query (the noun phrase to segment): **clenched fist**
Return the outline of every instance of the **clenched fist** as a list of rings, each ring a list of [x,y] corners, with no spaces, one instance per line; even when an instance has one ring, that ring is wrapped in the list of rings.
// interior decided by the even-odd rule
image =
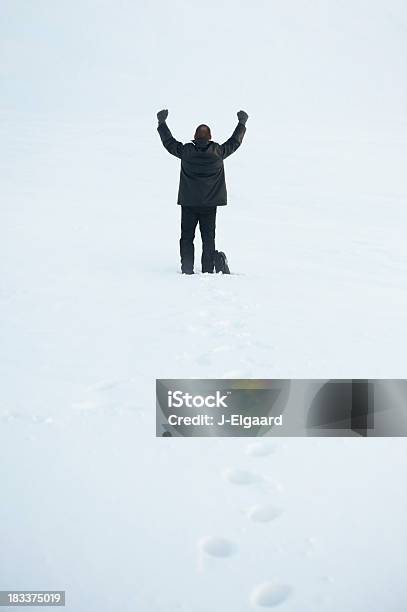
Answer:
[[[239,122],[245,125],[248,118],[248,114],[245,111],[241,110],[237,113],[237,114]]]
[[[159,124],[165,123],[166,119],[168,115],[168,110],[166,109],[162,109],[164,110],[160,110],[157,114],[157,117]]]

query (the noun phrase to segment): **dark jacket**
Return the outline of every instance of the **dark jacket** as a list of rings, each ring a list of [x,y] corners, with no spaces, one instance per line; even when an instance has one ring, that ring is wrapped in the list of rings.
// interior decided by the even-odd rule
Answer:
[[[162,123],[157,129],[166,150],[181,160],[180,178],[177,203],[182,206],[221,206],[227,204],[227,193],[223,160],[236,151],[242,142],[246,129],[245,125],[238,123],[231,137],[222,144],[211,141],[204,145],[200,145],[195,141],[183,144],[174,138],[166,123]]]

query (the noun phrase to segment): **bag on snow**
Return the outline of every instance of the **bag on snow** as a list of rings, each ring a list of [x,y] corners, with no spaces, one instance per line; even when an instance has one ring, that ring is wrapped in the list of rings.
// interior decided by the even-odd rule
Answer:
[[[216,273],[222,272],[224,274],[230,274],[230,270],[228,264],[227,258],[224,252],[215,250],[214,261],[215,269]]]

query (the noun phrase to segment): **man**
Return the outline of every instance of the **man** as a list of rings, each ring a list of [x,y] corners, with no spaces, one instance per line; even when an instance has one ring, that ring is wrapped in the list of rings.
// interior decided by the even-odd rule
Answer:
[[[202,240],[202,272],[214,273],[215,238],[216,218],[217,206],[223,206],[227,204],[227,194],[223,160],[236,151],[241,144],[246,130],[247,113],[241,110],[237,113],[238,123],[231,137],[222,144],[212,141],[211,129],[203,123],[197,127],[192,142],[183,144],[175,139],[166,123],[168,110],[164,109],[158,112],[157,116],[159,124],[157,128],[163,144],[167,151],[181,160],[180,178],[177,203],[181,206],[181,232],[180,245],[181,271],[185,274],[194,274],[194,241],[196,225],[199,224]]]

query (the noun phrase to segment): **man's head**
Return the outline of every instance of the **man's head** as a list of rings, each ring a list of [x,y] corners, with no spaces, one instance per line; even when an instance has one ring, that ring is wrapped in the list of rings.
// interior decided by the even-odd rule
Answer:
[[[196,129],[194,137],[195,139],[202,138],[209,140],[211,139],[211,132],[209,127],[205,124],[200,124]]]

